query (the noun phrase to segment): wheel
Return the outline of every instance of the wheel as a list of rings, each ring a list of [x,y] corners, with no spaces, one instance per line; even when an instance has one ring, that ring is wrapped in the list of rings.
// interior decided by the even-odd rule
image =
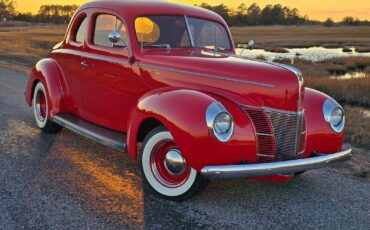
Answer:
[[[163,127],[158,127],[149,133],[144,140],[141,155],[141,166],[144,178],[144,187],[154,193],[165,199],[180,202],[188,199],[200,192],[207,186],[208,180],[204,179],[197,171],[189,166],[175,143],[171,133]]]
[[[45,88],[42,82],[38,82],[35,87],[34,91],[32,104],[35,120],[37,125],[43,132],[48,133],[55,133],[61,130],[62,127],[55,123],[49,120],[48,119],[49,108],[48,104],[48,100]]]

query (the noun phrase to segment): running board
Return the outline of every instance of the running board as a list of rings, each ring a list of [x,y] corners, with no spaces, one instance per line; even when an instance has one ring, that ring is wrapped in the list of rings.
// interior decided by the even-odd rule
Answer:
[[[93,124],[78,117],[70,113],[62,113],[64,114],[59,114],[53,117],[53,122],[54,122],[72,131],[90,139],[99,143],[106,146],[121,152],[126,152],[127,147],[126,142],[126,133],[116,131],[112,130]]]

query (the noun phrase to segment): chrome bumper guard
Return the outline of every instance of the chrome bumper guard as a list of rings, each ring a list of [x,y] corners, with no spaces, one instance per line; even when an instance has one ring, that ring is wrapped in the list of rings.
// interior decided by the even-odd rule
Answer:
[[[278,162],[267,163],[238,165],[214,166],[208,166],[204,167],[201,171],[202,176],[209,179],[236,178],[241,177],[264,176],[268,176],[281,174],[286,175],[304,171],[326,167],[341,162],[348,160],[352,157],[352,149],[350,148],[337,153],[329,154],[325,155],[321,154],[320,156],[303,159],[293,160]]]

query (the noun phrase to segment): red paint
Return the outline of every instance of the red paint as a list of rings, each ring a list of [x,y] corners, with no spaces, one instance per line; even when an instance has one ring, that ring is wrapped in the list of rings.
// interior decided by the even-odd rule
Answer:
[[[33,87],[37,81],[42,81],[46,87],[50,107],[49,120],[59,113],[68,112],[101,126],[123,132],[127,132],[128,153],[133,159],[137,158],[137,139],[140,126],[146,119],[153,118],[160,122],[171,132],[177,145],[189,165],[199,171],[203,166],[237,164],[241,162],[258,163],[256,131],[252,121],[240,107],[242,105],[271,108],[294,112],[298,111],[299,86],[297,77],[289,70],[263,62],[232,57],[235,53],[234,46],[230,52],[218,55],[197,48],[157,49],[141,49],[137,41],[134,26],[135,18],[144,15],[184,15],[216,21],[227,28],[226,22],[217,14],[198,8],[162,2],[93,1],[80,7],[73,18],[63,41],[54,48],[49,57],[40,61],[33,70],[25,93],[27,103],[31,106]],[[329,97],[316,91],[302,88],[302,94],[307,126],[307,146],[304,157],[310,157],[313,151],[324,153],[335,153],[341,148],[343,141],[343,133],[338,134],[333,132],[323,119],[322,104]],[[113,15],[125,23],[129,39],[128,46],[123,49],[96,46],[92,43],[96,16],[102,13]],[[235,124],[235,131],[230,141],[222,144],[210,134],[205,119],[205,113],[208,106],[215,101],[221,102],[233,116]],[[84,17],[88,20],[88,33],[83,43],[76,43],[74,35]],[[271,180],[281,180],[277,177]]]

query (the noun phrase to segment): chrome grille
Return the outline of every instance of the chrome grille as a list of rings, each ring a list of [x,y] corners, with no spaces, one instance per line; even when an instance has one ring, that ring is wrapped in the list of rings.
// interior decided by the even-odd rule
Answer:
[[[266,109],[265,111],[270,121],[274,131],[274,135],[276,144],[275,149],[275,161],[281,161],[295,159],[297,158],[300,150],[302,130],[302,126],[305,124],[304,119],[304,113],[294,113],[271,110]]]
[[[304,152],[306,143],[306,124],[304,114],[304,112],[297,113],[266,108],[247,107],[243,106],[244,111],[249,115],[255,126],[258,144],[257,154],[258,154],[260,161],[270,161],[263,156],[269,155],[273,156],[272,160],[279,161],[289,160],[298,158],[302,156]],[[267,130],[266,127],[272,127],[271,131]],[[266,120],[262,118],[266,116]],[[262,129],[257,127],[265,127]],[[271,136],[271,138],[267,137]]]
[[[273,131],[269,121],[269,119],[263,111],[259,109],[255,109],[249,108],[250,109],[245,109],[245,111],[249,116],[253,122],[256,134],[257,142],[257,156],[259,160],[259,162],[270,162],[274,161],[274,148],[275,144],[274,142]]]

